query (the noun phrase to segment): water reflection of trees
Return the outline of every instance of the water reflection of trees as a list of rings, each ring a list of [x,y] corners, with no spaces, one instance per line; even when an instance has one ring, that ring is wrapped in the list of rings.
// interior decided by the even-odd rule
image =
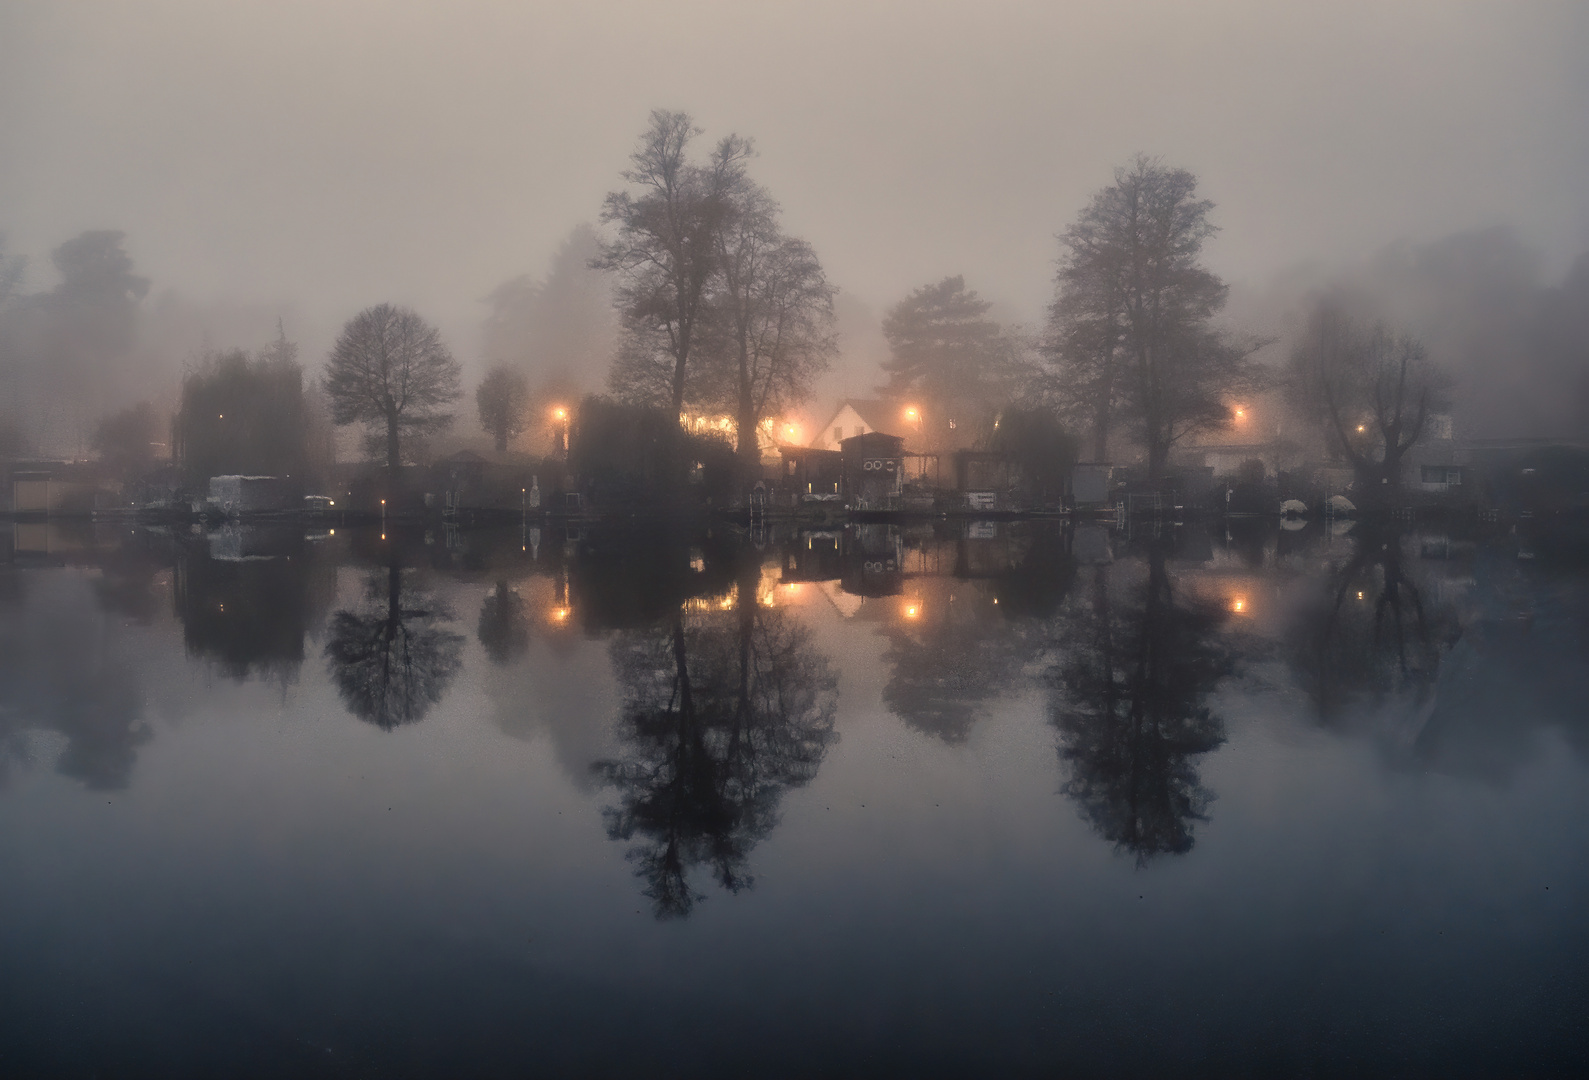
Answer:
[[[387,731],[421,719],[438,702],[461,667],[462,636],[440,625],[451,621],[451,613],[437,598],[405,581],[405,571],[395,564],[369,574],[364,611],[338,610],[332,618],[326,653],[331,675],[346,706],[357,716]]]
[[[304,540],[301,529],[263,529],[232,526],[211,537],[207,550],[184,547],[177,556],[174,603],[183,625],[187,653],[212,660],[224,674],[239,681],[257,675],[286,682],[295,678],[304,657],[304,639],[319,625],[335,593],[335,569]]]
[[[58,772],[98,791],[126,788],[139,747],[150,739],[138,667],[119,647],[104,618],[68,580],[49,580],[31,594],[4,588],[7,578],[19,585],[15,575],[0,574],[0,781],[11,760],[25,761],[34,756],[30,733],[51,731],[65,740],[55,766]]]
[[[491,592],[483,599],[477,630],[477,637],[492,662],[501,665],[509,664],[527,653],[530,639],[529,621],[524,600],[516,589],[505,580],[497,580]]]
[[[1024,667],[1042,655],[1050,645],[1047,621],[1059,607],[1074,578],[1074,563],[1058,531],[1048,530],[1017,536],[1004,535],[989,541],[959,539],[937,562],[953,561],[954,575],[912,578],[886,631],[890,645],[883,658],[891,670],[882,697],[889,710],[911,727],[951,744],[964,743],[985,704],[1009,692]]]
[[[811,781],[833,739],[836,681],[827,660],[812,646],[809,631],[789,613],[758,601],[759,567],[751,565],[741,574],[733,604],[700,599],[677,606],[667,619],[648,628],[622,631],[614,639],[610,651],[625,697],[619,724],[622,754],[594,766],[599,776],[617,792],[617,804],[604,811],[609,835],[632,844],[629,855],[659,918],[687,916],[701,895],[689,883],[690,868],[705,865],[721,887],[735,893],[752,882],[744,867],[754,846],[776,826],[782,793]]]
[[[1442,652],[1458,634],[1455,620],[1445,610],[1431,610],[1405,559],[1403,536],[1397,531],[1363,522],[1354,532],[1350,557],[1333,565],[1319,588],[1301,607],[1291,630],[1293,664],[1322,721],[1335,726],[1350,718],[1375,715],[1375,708],[1393,702],[1401,719],[1418,716],[1431,699]]]
[[[1201,782],[1194,758],[1223,744],[1224,724],[1204,703],[1217,682],[1233,669],[1233,652],[1217,633],[1226,612],[1216,603],[1179,595],[1166,565],[1166,544],[1157,540],[1150,545],[1145,565],[1132,561],[1094,568],[1086,594],[1074,598],[1058,630],[1065,657],[1057,665],[1052,718],[1061,736],[1060,756],[1071,772],[1062,792],[1075,801],[1082,816],[1105,838],[1134,854],[1140,866],[1158,855],[1186,853],[1194,845],[1193,822],[1205,821],[1213,795]],[[1139,579],[1128,584],[1117,579],[1128,575]]]

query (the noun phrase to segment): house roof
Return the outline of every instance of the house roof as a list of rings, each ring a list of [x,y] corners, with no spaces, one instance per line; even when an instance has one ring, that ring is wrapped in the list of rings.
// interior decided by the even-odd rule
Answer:
[[[825,432],[831,429],[835,421],[847,406],[856,413],[871,431],[889,433],[900,424],[902,419],[901,406],[896,402],[885,399],[866,399],[846,398],[839,403],[826,424],[817,429],[817,439],[823,438]]]

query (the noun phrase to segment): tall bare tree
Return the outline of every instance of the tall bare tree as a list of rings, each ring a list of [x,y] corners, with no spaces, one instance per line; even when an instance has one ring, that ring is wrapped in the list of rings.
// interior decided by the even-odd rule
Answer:
[[[499,364],[488,373],[477,388],[476,401],[481,428],[494,436],[496,452],[504,453],[510,440],[521,434],[526,428],[528,420],[529,389],[523,374],[515,369]]]
[[[1318,303],[1303,336],[1289,358],[1287,392],[1293,409],[1322,426],[1328,446],[1352,465],[1358,498],[1381,504],[1400,491],[1402,466],[1406,453],[1427,434],[1431,416],[1449,407],[1450,378],[1428,358],[1421,342],[1378,325],[1365,326],[1329,300]]]
[[[620,396],[632,400],[648,398],[664,387],[675,416],[683,411],[688,375],[709,300],[708,290],[717,262],[713,236],[719,215],[725,211],[725,192],[742,174],[743,157],[715,156],[707,167],[692,163],[687,156],[688,145],[700,131],[687,113],[656,110],[622,178],[635,190],[609,192],[602,215],[603,224],[617,225],[617,236],[602,247],[592,266],[617,273],[616,300],[625,336],[610,380]]]
[[[1056,363],[1060,392],[1072,417],[1090,427],[1093,455],[1107,458],[1109,439],[1117,427],[1124,425],[1146,450],[1150,476],[1163,476],[1172,446],[1190,434],[1227,427],[1231,418],[1230,397],[1250,392],[1258,374],[1249,358],[1265,342],[1240,340],[1211,328],[1210,320],[1225,304],[1227,285],[1197,262],[1204,241],[1216,231],[1207,218],[1214,204],[1196,197],[1196,176],[1140,154],[1126,167],[1115,170],[1114,184],[1100,191],[1060,240],[1068,252],[1061,260],[1056,298],[1051,308],[1047,351]]]
[[[446,407],[461,397],[459,364],[441,341],[438,332],[410,308],[381,304],[359,313],[345,325],[327,364],[324,388],[331,403],[333,420],[340,426],[358,422],[384,425],[387,466],[394,470],[402,464],[403,433],[420,434],[445,429],[454,417]]]
[[[749,141],[731,135],[720,142],[713,156],[714,168],[737,178],[728,188],[713,236],[717,265],[711,295],[706,382],[709,399],[735,416],[741,465],[745,475],[754,475],[759,465],[758,433],[762,420],[807,397],[812,381],[827,368],[836,349],[833,306],[834,292],[810,244],[781,232],[778,206],[766,190],[735,169],[751,152]]]

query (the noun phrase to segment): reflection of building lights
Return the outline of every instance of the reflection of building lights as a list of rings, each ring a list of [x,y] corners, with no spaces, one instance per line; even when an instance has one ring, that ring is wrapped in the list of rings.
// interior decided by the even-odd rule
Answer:
[[[384,541],[386,540],[386,534],[382,533],[380,537],[381,540]]]
[[[1359,424],[1356,429],[1358,433],[1362,433],[1366,431],[1366,426]]]
[[[563,420],[567,418],[567,410],[564,408],[559,406],[554,408],[553,413],[554,417],[558,420]]]
[[[1231,610],[1235,613],[1241,614],[1246,612],[1247,608],[1247,601],[1245,597],[1235,597],[1231,603]]]
[[[1239,407],[1234,410],[1234,414],[1237,419],[1244,419],[1246,414],[1244,409]]]
[[[913,619],[919,617],[920,613],[920,607],[916,604],[907,604],[904,608],[904,614],[906,618]]]
[[[565,622],[569,617],[571,613],[570,609],[565,607],[559,607],[552,610],[550,614],[552,621],[559,623]]]
[[[1357,591],[1357,600],[1363,600],[1365,594],[1361,591]]]

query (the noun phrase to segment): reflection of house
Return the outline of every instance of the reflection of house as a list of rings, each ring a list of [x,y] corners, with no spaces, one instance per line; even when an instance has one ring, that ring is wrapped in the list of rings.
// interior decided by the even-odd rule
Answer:
[[[842,587],[847,593],[864,597],[881,597],[901,594],[903,579],[898,532],[888,526],[862,525],[846,533],[842,562]]]
[[[780,583],[817,582],[839,579],[843,572],[841,534],[834,532],[809,532],[801,537],[804,542],[791,545],[785,552],[780,577]]]

